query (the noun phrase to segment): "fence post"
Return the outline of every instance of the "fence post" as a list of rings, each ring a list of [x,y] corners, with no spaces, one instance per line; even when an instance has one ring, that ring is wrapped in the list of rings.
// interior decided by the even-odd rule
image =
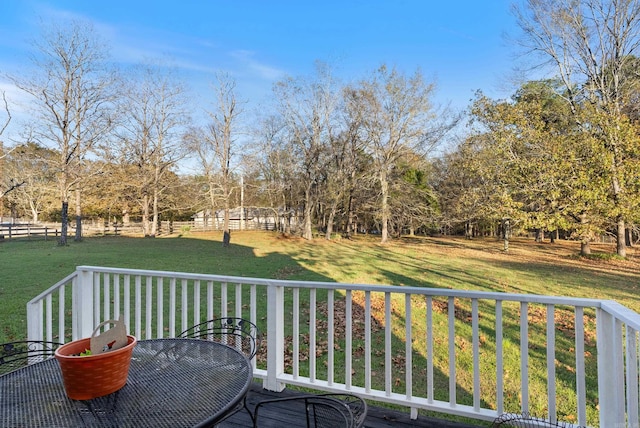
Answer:
[[[284,335],[284,286],[269,284],[267,287],[267,376],[263,382],[263,387],[268,390],[279,392],[285,388],[285,384],[278,382],[277,377],[284,372],[284,350],[285,346]]]
[[[94,273],[80,266],[77,270],[77,277],[73,284],[72,311],[74,315],[72,333],[72,340],[76,340],[82,338],[90,337],[94,329],[94,295],[94,288],[93,283]]]
[[[620,324],[613,315],[600,308],[596,308],[597,365],[598,369],[599,424],[601,428],[625,427],[624,379],[622,339],[622,332]]]

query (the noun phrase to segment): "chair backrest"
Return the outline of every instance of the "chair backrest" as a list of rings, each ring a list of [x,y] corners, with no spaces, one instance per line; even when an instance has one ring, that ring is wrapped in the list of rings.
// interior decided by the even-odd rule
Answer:
[[[260,341],[259,331],[256,325],[249,321],[242,318],[228,317],[223,317],[206,321],[191,327],[179,334],[178,337],[187,338],[195,338],[219,342],[235,348],[246,356],[251,360],[257,353]]]
[[[57,347],[61,345],[60,343],[43,341],[25,341],[17,341],[0,344],[0,375],[10,372],[28,364],[38,362],[53,356]]]
[[[563,428],[574,427],[570,424],[561,422],[551,422],[543,418],[532,416],[527,412],[521,414],[511,413],[505,413],[495,419],[491,426],[494,427],[507,427],[530,428],[555,428],[559,427]]]
[[[305,397],[307,423],[307,427],[312,428],[330,428],[341,427],[350,428],[354,427],[354,417],[348,406],[344,403],[332,397],[320,396]]]
[[[368,409],[366,401],[357,395],[346,393],[324,393],[317,396],[331,398],[337,400],[347,406],[351,413],[352,421],[352,426],[357,428],[363,426],[365,421]]]
[[[358,426],[355,422],[354,414],[348,404],[332,396],[316,395],[300,395],[298,396],[265,400],[257,403],[253,415],[254,427],[258,428],[262,425],[268,425],[273,423],[273,415],[283,411],[289,414],[299,414],[300,421],[305,416],[307,428],[354,428]]]

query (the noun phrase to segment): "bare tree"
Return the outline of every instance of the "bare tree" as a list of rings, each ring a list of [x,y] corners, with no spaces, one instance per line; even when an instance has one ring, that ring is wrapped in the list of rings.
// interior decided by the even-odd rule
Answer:
[[[345,102],[353,88],[347,87],[342,90],[341,102],[339,108],[340,115],[339,134],[332,137],[329,143],[328,152],[329,162],[326,169],[324,186],[321,201],[325,209],[326,226],[325,239],[330,240],[334,226],[341,228],[344,236],[348,237],[356,233],[355,208],[359,203],[358,194],[362,194],[370,180],[368,157],[365,154],[365,144],[360,131],[361,124],[357,116],[353,116],[351,109],[345,108]]]
[[[390,175],[395,164],[403,156],[410,153],[426,154],[442,141],[443,136],[457,123],[457,115],[446,116],[438,114],[431,101],[435,88],[434,83],[427,83],[419,71],[409,78],[393,68],[388,68],[383,65],[367,80],[361,82],[359,86],[349,94],[348,107],[362,126],[361,131],[366,142],[368,151],[372,157],[380,189],[381,243],[388,241],[388,225],[391,214],[389,201],[390,195]]]
[[[334,138],[334,125],[339,97],[335,80],[328,65],[321,63],[316,63],[316,76],[310,79],[301,77],[296,79],[288,78],[277,83],[274,88],[278,110],[284,121],[288,139],[291,143],[295,154],[299,160],[299,178],[304,189],[304,214],[302,236],[306,239],[312,239],[312,214],[315,203],[314,196],[314,191],[324,172],[329,160],[327,156],[329,152],[330,143]]]
[[[233,175],[234,159],[237,155],[238,145],[238,137],[241,131],[240,119],[243,112],[236,93],[236,82],[230,75],[222,72],[216,75],[216,81],[213,85],[215,100],[213,109],[207,112],[210,122],[205,131],[198,131],[192,140],[192,146],[197,154],[207,180],[210,206],[214,213],[218,198],[222,200],[224,211],[224,221],[223,228],[225,235],[224,245],[229,246],[230,231],[229,218],[231,197],[234,189]]]
[[[628,170],[634,143],[625,138],[625,117],[623,113],[630,96],[623,83],[630,63],[634,58],[640,45],[640,0],[526,0],[524,8],[513,8],[524,33],[522,45],[530,51],[539,54],[543,65],[551,65],[562,80],[566,89],[562,94],[577,114],[578,104],[582,103],[595,110],[585,125],[585,134],[596,135],[602,142],[603,155],[602,162],[609,177],[610,187],[609,197],[617,231],[617,254],[624,257],[626,253],[625,236],[625,217],[629,215],[629,193],[625,188],[625,181],[636,173]]]
[[[36,51],[32,58],[37,74],[29,79],[18,75],[11,78],[14,84],[33,97],[33,139],[42,146],[54,148],[59,153],[54,167],[58,172],[58,189],[62,204],[61,212],[62,222],[59,244],[66,245],[67,241],[69,199],[72,192],[79,189],[83,177],[80,166],[83,160],[103,137],[109,134],[112,126],[113,74],[106,66],[107,50],[97,37],[89,24],[78,22],[64,23],[45,29],[43,39],[35,44]],[[77,193],[76,204],[76,240],[81,238],[81,198]]]
[[[285,126],[282,116],[272,114],[261,118],[255,122],[255,126],[252,132],[256,144],[254,153],[246,153],[243,159],[253,163],[258,170],[263,184],[261,190],[273,212],[278,229],[287,234],[291,233],[291,210],[295,205],[293,195],[297,193],[298,182],[295,178],[297,163],[291,149],[290,142],[285,137]]]
[[[188,125],[188,117],[186,107],[186,91],[183,85],[172,77],[162,66],[149,64],[139,67],[129,74],[129,85],[121,107],[123,118],[119,125],[118,131],[121,165],[133,175],[130,185],[135,189],[134,193],[141,210],[144,236],[155,237],[158,231],[159,213],[159,201],[164,191],[171,185],[170,172],[185,155],[182,135]]]

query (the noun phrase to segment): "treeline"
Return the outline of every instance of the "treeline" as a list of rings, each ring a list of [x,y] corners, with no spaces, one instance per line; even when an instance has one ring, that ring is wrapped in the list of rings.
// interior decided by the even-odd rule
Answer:
[[[166,64],[144,64],[125,70],[112,68],[91,26],[76,22],[55,27],[36,45],[34,75],[10,76],[14,84],[32,97],[31,119],[24,131],[25,141],[2,147],[3,207],[15,216],[29,216],[34,220],[58,220],[64,228],[75,215],[77,239],[81,238],[82,218],[102,217],[109,221],[142,220],[146,236],[156,236],[158,221],[188,219],[198,211],[224,211],[227,230],[230,210],[239,206],[272,207],[274,215],[285,217],[287,231],[310,239],[319,229],[329,237],[335,232],[378,231],[384,241],[406,229],[433,228],[438,217],[437,201],[429,180],[431,167],[427,155],[457,123],[458,117],[432,106],[434,87],[419,72],[409,75],[383,65],[361,81],[346,85],[336,81],[329,66],[318,62],[314,76],[286,77],[274,84],[272,105],[258,113],[245,111],[246,103],[239,99],[234,78],[224,73],[215,74],[205,121],[197,122],[192,116],[202,105],[193,105],[185,86]]]
[[[234,77],[221,73],[214,76],[205,121],[192,118],[201,105],[194,105],[187,89],[166,64],[146,64],[125,70],[112,68],[91,27],[77,22],[46,33],[35,54],[34,76],[11,76],[13,83],[33,97],[32,116],[23,141],[0,147],[2,206],[14,215],[67,222],[68,205],[75,207],[76,230],[80,238],[82,217],[142,220],[146,236],[155,236],[159,220],[186,220],[199,211],[224,211],[227,230],[230,210],[240,206],[269,207],[284,220],[286,231],[310,239],[319,231],[329,240],[334,232],[346,234],[376,231],[383,241],[404,233],[488,233],[506,238],[515,231],[531,230],[579,240],[585,255],[593,238],[608,233],[615,237],[619,256],[634,239],[640,215],[640,92],[639,61],[634,54],[639,42],[639,3],[586,0],[576,2],[528,0],[521,9],[514,9],[524,34],[521,43],[546,65],[551,77],[523,82],[508,100],[493,100],[478,92],[465,115],[434,105],[435,84],[426,80],[420,72],[409,74],[385,65],[353,82],[340,82],[329,65],[317,63],[314,75],[284,78],[274,84],[270,103],[257,112],[246,111],[247,104],[239,98]],[[6,103],[7,121],[12,107]]]

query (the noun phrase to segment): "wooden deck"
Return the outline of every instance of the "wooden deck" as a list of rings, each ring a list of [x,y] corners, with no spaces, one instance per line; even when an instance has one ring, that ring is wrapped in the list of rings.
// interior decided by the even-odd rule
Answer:
[[[374,406],[372,402],[368,402],[368,409],[365,427],[370,428],[395,427],[400,428],[416,427],[451,428],[474,428],[490,426],[479,421],[477,425],[473,425],[443,420],[420,415],[417,420],[411,420],[408,413]],[[293,415],[284,405],[276,411],[272,411],[261,415],[261,427],[293,428],[305,426],[305,419]],[[288,390],[278,393],[264,390],[259,384],[253,383],[247,399],[249,407],[252,411],[256,402],[274,398],[279,398],[303,394],[297,391]],[[222,428],[228,428],[251,427],[251,420],[246,411],[242,410],[218,425]]]

